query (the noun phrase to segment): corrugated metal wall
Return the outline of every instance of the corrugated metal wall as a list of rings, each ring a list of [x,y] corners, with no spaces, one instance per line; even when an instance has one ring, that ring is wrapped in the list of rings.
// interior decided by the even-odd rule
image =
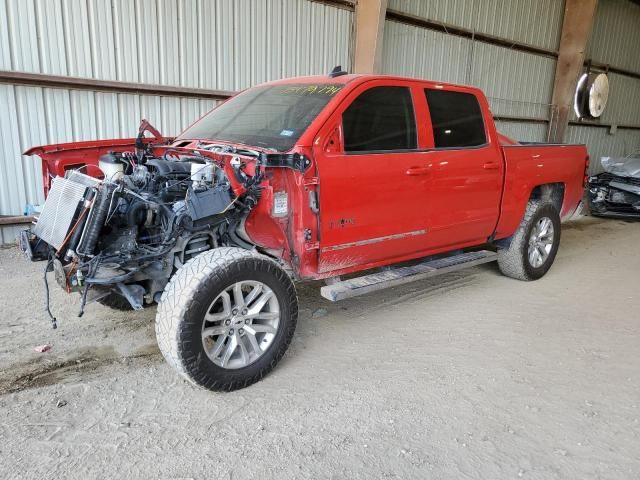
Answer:
[[[454,1],[440,0],[388,0],[388,8],[424,18],[495,36],[509,39],[548,49],[556,49],[559,42],[563,16],[564,0],[458,0]]]
[[[0,0],[0,69],[74,76],[99,79],[229,90],[237,90],[269,80],[291,76],[326,72],[338,64],[351,67],[352,11],[303,0]]]
[[[555,58],[520,51],[403,23],[395,20],[386,22],[383,55],[383,72],[480,86],[487,94],[494,116],[548,119],[556,65]],[[443,0],[389,0],[389,8],[433,22],[439,22],[549,50],[558,50],[564,12],[564,0],[462,0],[454,2]],[[599,0],[594,26],[586,56],[598,62],[640,73],[640,6],[627,0]],[[586,143],[593,159],[606,155],[625,155],[638,148],[640,131],[620,128],[612,135],[607,128],[571,124],[565,141]],[[610,91],[609,103],[600,121],[605,124],[626,125],[640,125],[640,80],[627,75],[609,73]],[[530,141],[545,141],[547,127],[545,123],[498,121],[498,129],[510,137]],[[591,164],[597,168],[597,161]]]
[[[406,74],[419,77],[478,86],[484,90],[489,100],[494,115],[511,117],[548,119],[556,63],[553,58],[515,50],[394,21],[387,21],[385,27],[385,42],[383,54],[383,68],[386,73]],[[389,0],[389,8],[421,18],[523,43],[546,49],[558,49],[564,6],[564,0],[523,0],[508,2],[500,0],[464,0],[453,2],[442,0],[427,1],[419,0]],[[509,137],[529,141],[544,141],[546,137],[546,126],[540,123],[506,122],[498,122],[498,128]]]
[[[473,41],[469,39],[394,21],[387,21],[385,27],[383,53],[383,72],[454,83],[470,84],[482,88],[488,96],[494,115],[502,115],[541,118],[547,118],[552,91],[555,68],[555,60],[549,58]]]
[[[640,72],[640,55],[637,50],[640,45],[640,6],[628,0],[599,0],[591,36],[586,51],[586,57],[602,63],[608,64],[634,72]]]
[[[299,0],[0,0],[0,69],[132,82],[225,90],[237,90],[272,79],[301,75],[325,73],[338,64],[351,69],[352,51],[353,12],[333,6]],[[27,203],[36,204],[43,201],[39,160],[19,155],[28,147],[41,144],[98,138],[132,137],[141,118],[147,118],[167,135],[176,134],[213,105],[213,100],[112,93],[0,84],[0,196],[0,215],[21,215]],[[0,228],[0,243],[13,241],[17,228]]]
[[[601,121],[605,123],[617,124],[636,125],[640,126],[640,79],[614,73],[609,73],[609,84],[610,88],[609,97],[606,109],[601,117]],[[637,28],[640,29],[640,23]],[[640,56],[639,50],[638,56]]]
[[[548,119],[556,63],[553,58],[510,49],[395,21],[387,21],[385,25],[385,39],[383,51],[383,69],[384,73],[407,75],[422,78],[474,85],[483,89],[488,97],[494,115]],[[415,15],[435,14],[437,20],[452,23],[457,19],[466,18],[464,13],[469,6],[478,2],[444,2],[442,7],[437,7],[441,2],[409,2],[405,0],[396,0],[391,2],[396,8]],[[515,138],[532,141],[544,141],[547,133],[540,123],[518,123],[517,128],[511,124],[507,125],[510,131],[504,134],[518,134]],[[530,43],[546,46],[552,36],[556,41],[560,31],[555,28],[539,32],[539,36],[526,36]],[[484,32],[496,35],[503,30],[488,21],[484,14],[477,18],[477,24],[483,27]],[[519,9],[506,11],[505,16],[518,15]],[[472,28],[466,20],[455,25]],[[531,130],[527,131],[525,126],[530,126]]]
[[[555,60],[550,58],[487,44],[475,42],[472,64],[472,83],[482,88],[487,96],[494,114],[524,117],[543,118],[548,118],[555,71]]]
[[[547,129],[547,123],[536,123],[513,121],[496,121],[496,126],[498,131],[511,138],[529,142],[539,142],[546,137]]]

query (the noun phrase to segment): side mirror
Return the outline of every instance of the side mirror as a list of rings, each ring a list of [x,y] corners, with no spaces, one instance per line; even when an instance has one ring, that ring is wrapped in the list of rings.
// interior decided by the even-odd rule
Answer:
[[[337,153],[341,152],[340,132],[340,128],[336,127],[331,133],[326,140],[324,145],[324,149],[325,153]]]

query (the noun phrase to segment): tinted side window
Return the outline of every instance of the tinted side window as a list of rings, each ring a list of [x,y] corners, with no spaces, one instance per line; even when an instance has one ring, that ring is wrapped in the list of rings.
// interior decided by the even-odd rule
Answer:
[[[479,103],[474,95],[467,93],[439,90],[425,89],[433,129],[435,148],[468,147],[482,145],[486,143],[485,129]]]
[[[374,87],[364,92],[356,98],[343,114],[343,123],[346,152],[399,150],[404,149],[413,149],[417,147],[415,118],[410,90],[405,87]]]

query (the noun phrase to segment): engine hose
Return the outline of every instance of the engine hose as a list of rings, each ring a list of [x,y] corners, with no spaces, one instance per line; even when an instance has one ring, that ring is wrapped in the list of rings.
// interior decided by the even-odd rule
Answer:
[[[143,202],[135,202],[129,209],[127,213],[127,221],[129,225],[140,225],[144,223],[146,219],[147,204]],[[144,214],[141,219],[139,212],[143,211],[144,209]]]
[[[97,193],[87,221],[84,234],[77,249],[77,254],[89,256],[93,255],[98,239],[101,230],[105,223],[108,214],[111,195],[117,186],[112,183],[103,183]]]
[[[45,296],[45,310],[49,318],[51,323],[52,329],[57,329],[57,319],[53,315],[50,308],[50,295],[47,274],[52,266],[54,260],[52,256],[50,256],[48,262],[44,271],[44,275],[43,280],[44,278]]]

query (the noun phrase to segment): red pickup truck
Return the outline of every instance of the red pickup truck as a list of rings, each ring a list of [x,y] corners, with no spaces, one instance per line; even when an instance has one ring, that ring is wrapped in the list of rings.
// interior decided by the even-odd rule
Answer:
[[[560,242],[560,219],[573,213],[582,198],[588,164],[588,153],[583,145],[524,144],[497,133],[486,98],[478,88],[389,76],[349,75],[335,70],[331,75],[281,80],[250,88],[212,110],[176,138],[164,138],[144,121],[137,139],[84,142],[36,147],[25,153],[41,156],[47,199],[36,225],[21,235],[21,247],[33,259],[45,260],[62,288],[82,294],[82,307],[93,300],[115,309],[140,309],[157,302],[156,333],[164,358],[192,383],[214,390],[234,390],[258,381],[276,365],[290,343],[296,324],[298,307],[294,280],[327,280],[320,293],[332,301],[494,260],[504,274],[524,281],[542,278],[553,262]],[[344,280],[341,276],[366,270],[364,275]]]

